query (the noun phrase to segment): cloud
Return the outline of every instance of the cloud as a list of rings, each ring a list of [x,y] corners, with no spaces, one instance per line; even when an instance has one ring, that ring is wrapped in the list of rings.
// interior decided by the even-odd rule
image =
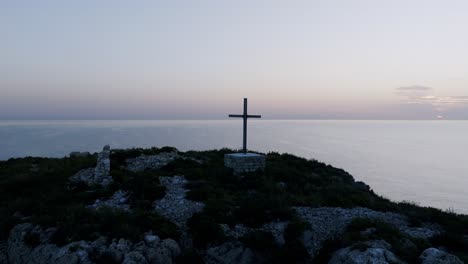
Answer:
[[[434,111],[438,112],[444,112],[456,108],[464,107],[468,107],[468,96],[439,96],[435,94],[435,89],[426,86],[418,85],[412,85],[414,86],[399,87],[395,89],[395,93],[400,97],[401,101],[405,104],[427,106],[431,106]]]

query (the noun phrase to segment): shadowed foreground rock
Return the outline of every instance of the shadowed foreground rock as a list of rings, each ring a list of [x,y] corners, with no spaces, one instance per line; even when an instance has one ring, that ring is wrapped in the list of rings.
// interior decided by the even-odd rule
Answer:
[[[248,248],[244,247],[242,243],[236,243],[228,242],[216,247],[209,248],[206,253],[205,259],[204,259],[207,264],[248,264],[255,263],[255,256],[252,250]]]
[[[171,239],[160,240],[157,236],[150,233],[146,234],[144,240],[137,243],[133,243],[128,240],[122,239],[117,240],[113,239],[109,245],[103,236],[94,241],[79,241],[70,243],[61,247],[49,242],[54,233],[55,229],[42,230],[40,227],[27,223],[15,226],[11,231],[7,244],[6,251],[9,263],[21,264],[32,263],[52,263],[75,264],[100,263],[106,260],[116,263],[146,263],[171,264],[181,252],[177,242]]]
[[[391,250],[391,245],[386,242],[381,240],[382,241],[369,241],[364,244],[369,248],[362,250],[358,248],[349,247],[341,249],[334,253],[328,264],[350,264],[373,263],[377,264],[382,263],[403,264],[403,262],[397,258]]]
[[[453,255],[447,253],[441,250],[434,248],[428,248],[420,255],[421,264],[462,264],[463,262],[457,257]]]
[[[386,212],[386,213],[372,210],[365,208],[356,208],[350,209],[327,207],[318,208],[302,207],[295,207],[294,209],[300,217],[310,224],[310,229],[306,230],[303,235],[303,242],[310,256],[316,256],[322,247],[324,242],[328,240],[332,240],[337,238],[342,234],[353,219],[358,218],[378,219],[398,228],[402,232],[417,238],[429,238],[439,233],[439,231],[435,229],[423,228],[415,228],[409,227],[406,218],[399,214]]]

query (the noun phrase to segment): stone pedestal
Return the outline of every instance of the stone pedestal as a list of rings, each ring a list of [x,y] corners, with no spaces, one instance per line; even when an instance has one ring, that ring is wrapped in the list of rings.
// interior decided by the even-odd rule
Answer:
[[[225,167],[233,169],[234,174],[238,174],[246,172],[253,172],[259,170],[264,170],[266,157],[267,156],[263,155],[254,153],[233,153],[224,155],[224,163]]]

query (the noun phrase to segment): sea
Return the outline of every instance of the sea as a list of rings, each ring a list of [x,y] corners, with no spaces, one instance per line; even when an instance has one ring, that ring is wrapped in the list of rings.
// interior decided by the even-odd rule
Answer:
[[[289,153],[309,159],[315,159],[345,170],[353,175],[355,179],[367,183],[378,194],[395,201],[409,201],[424,206],[429,206],[464,214],[468,214],[468,121],[388,121],[316,120],[270,120],[254,119],[248,123],[248,148],[255,151]],[[183,151],[219,149],[224,147],[240,149],[242,145],[242,121],[237,119],[225,120],[191,120],[97,121],[0,121],[0,160],[28,156],[63,157],[74,151],[98,151],[108,143],[112,148],[151,147],[173,146]]]

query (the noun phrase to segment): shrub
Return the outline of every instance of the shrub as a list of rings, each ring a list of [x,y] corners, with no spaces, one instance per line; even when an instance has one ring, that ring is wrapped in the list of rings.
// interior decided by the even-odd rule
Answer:
[[[212,243],[219,243],[225,240],[225,236],[220,226],[211,219],[204,215],[199,213],[196,213],[189,219],[187,224],[189,228],[189,231],[192,235],[194,246],[198,248],[204,248]]]

